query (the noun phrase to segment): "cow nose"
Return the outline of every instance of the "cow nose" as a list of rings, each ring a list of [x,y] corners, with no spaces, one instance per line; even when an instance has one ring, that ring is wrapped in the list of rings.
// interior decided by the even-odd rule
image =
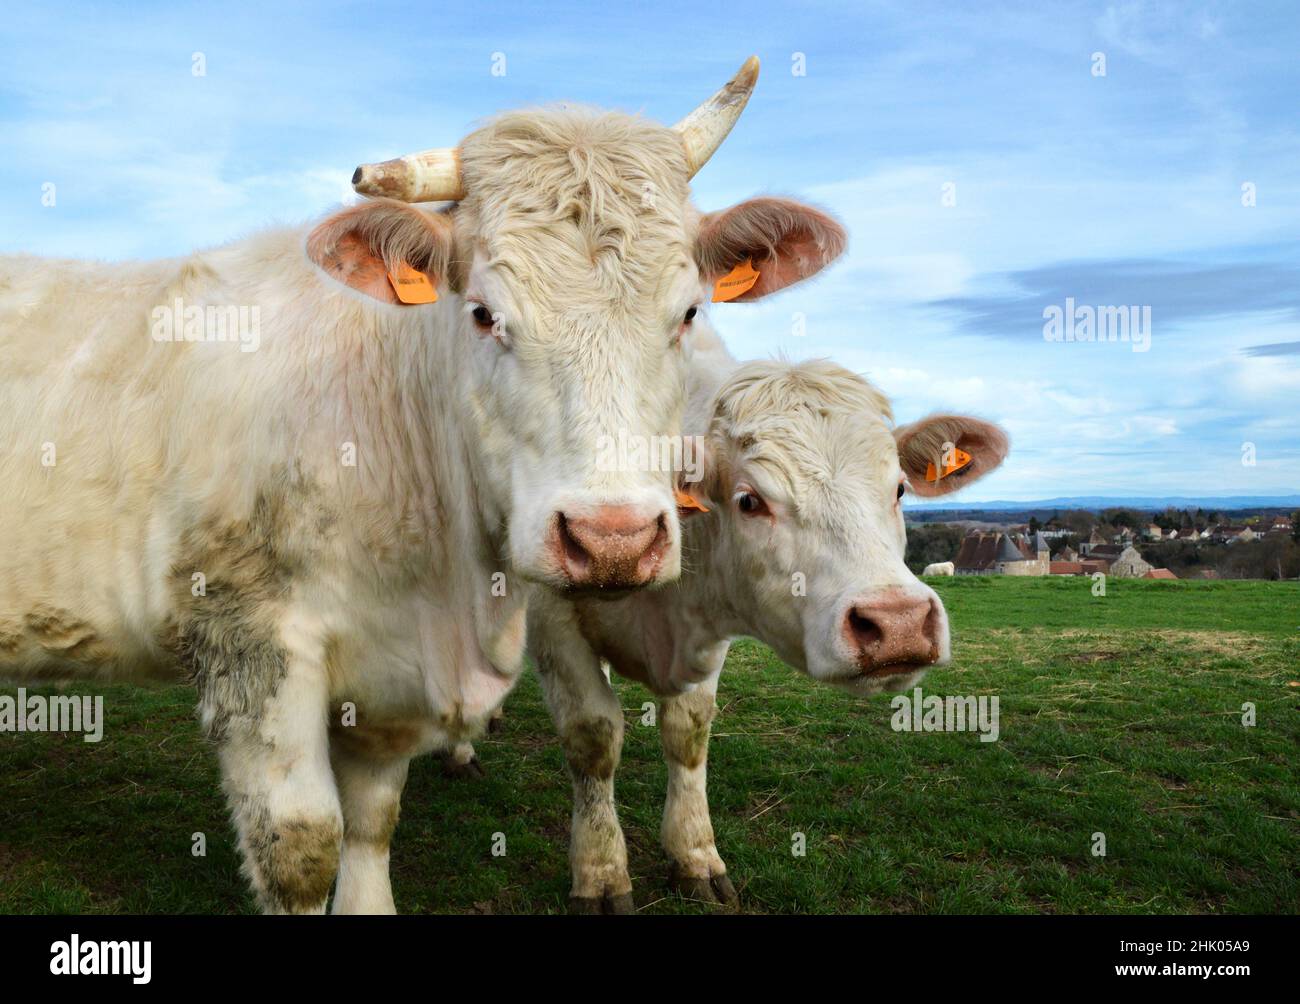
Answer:
[[[862,598],[851,604],[844,617],[842,632],[862,671],[870,671],[897,664],[928,664],[938,661],[940,654],[940,633],[939,616],[934,599],[900,590],[886,590],[871,596]]]
[[[588,514],[572,515],[560,511],[556,515],[553,549],[568,583],[575,588],[618,589],[633,588],[647,584],[658,574],[668,548],[668,523],[664,511],[647,520],[643,510],[630,506],[603,506]]]

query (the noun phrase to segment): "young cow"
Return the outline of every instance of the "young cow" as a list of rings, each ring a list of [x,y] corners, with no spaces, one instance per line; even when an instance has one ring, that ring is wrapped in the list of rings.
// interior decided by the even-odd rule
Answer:
[[[814,678],[862,695],[905,690],[950,656],[948,621],[940,598],[910,572],[903,562],[905,534],[901,503],[905,490],[932,497],[973,481],[1002,463],[1009,445],[1001,428],[973,418],[943,414],[893,429],[888,399],[861,378],[827,361],[736,363],[702,323],[696,333],[686,429],[706,437],[706,478],[688,489],[709,511],[692,513],[683,533],[683,577],[674,585],[609,601],[544,597],[529,612],[529,648],[536,660],[549,708],[559,730],[574,788],[571,847],[574,911],[628,913],[633,907],[624,840],[615,811],[613,781],[623,738],[623,709],[601,665],[646,685],[660,697],[659,727],[670,777],[661,833],[678,888],[693,898],[732,904],[737,895],[714,843],[705,786],[707,750],[718,679],[732,638],[749,634],[769,644],[784,661]],[[966,465],[939,478],[964,453]]]

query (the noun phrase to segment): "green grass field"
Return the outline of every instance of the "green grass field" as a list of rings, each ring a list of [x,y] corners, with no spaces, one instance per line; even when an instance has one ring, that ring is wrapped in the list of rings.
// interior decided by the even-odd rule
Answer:
[[[889,697],[857,700],[799,677],[755,642],[737,643],[723,679],[710,759],[710,791],[718,845],[748,912],[1296,913],[1300,896],[1300,583],[1110,581],[1105,598],[1092,597],[1090,579],[977,578],[936,581],[954,623],[954,663],[927,676],[925,693],[1000,696],[1001,739],[981,744],[975,734],[901,734],[891,731]],[[251,912],[218,788],[214,750],[199,737],[188,688],[107,690],[105,739],[95,746],[77,736],[0,734],[0,912]],[[505,729],[477,744],[486,780],[447,780],[433,757],[414,763],[393,851],[394,892],[401,912],[562,912],[566,908],[569,789],[557,743],[531,673],[507,703]],[[665,778],[655,730],[639,723],[646,691],[626,682],[619,685],[629,728],[617,791],[639,906],[643,912],[707,912],[669,892],[657,834]],[[191,855],[193,833],[207,834],[207,857]],[[1095,832],[1105,833],[1106,857],[1090,853]],[[1241,724],[1246,701],[1256,705],[1256,727]],[[795,832],[806,834],[806,856],[791,854]],[[496,832],[506,834],[506,856],[491,855]]]

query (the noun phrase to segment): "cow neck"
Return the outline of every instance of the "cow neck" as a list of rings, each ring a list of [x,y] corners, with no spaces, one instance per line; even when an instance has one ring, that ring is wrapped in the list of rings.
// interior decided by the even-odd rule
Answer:
[[[721,531],[721,518],[715,507],[713,512],[689,517],[683,524],[683,563],[700,572],[683,574],[674,591],[674,601],[680,621],[691,626],[687,636],[691,648],[705,648],[718,642],[754,632],[743,612],[743,604],[738,603],[735,593],[739,584],[720,572],[716,554],[718,537]]]
[[[476,694],[502,682],[489,673],[486,685],[479,671],[490,669],[511,678],[521,668],[523,651],[523,615],[529,590],[515,578],[501,556],[506,552],[505,524],[498,501],[483,489],[493,481],[482,463],[469,416],[472,412],[465,344],[445,319],[459,315],[459,299],[450,295],[434,309],[403,310],[378,340],[384,374],[387,387],[363,390],[365,415],[377,443],[392,444],[395,459],[377,499],[398,533],[409,539],[407,529],[413,516],[426,529],[427,539],[412,546],[429,549],[428,585],[456,606],[473,631],[459,660],[473,671],[461,680],[462,690]],[[490,595],[486,586],[498,571],[508,575],[505,597]]]
[[[469,432],[468,382],[459,375],[468,371],[445,320],[459,310],[454,296],[432,308],[384,308],[372,311],[358,338],[347,347],[338,366],[341,441],[355,440],[362,503],[407,537],[413,532],[424,538],[424,547],[453,547],[466,553],[430,555],[438,566],[501,552],[503,532],[498,504],[481,489],[488,482]]]

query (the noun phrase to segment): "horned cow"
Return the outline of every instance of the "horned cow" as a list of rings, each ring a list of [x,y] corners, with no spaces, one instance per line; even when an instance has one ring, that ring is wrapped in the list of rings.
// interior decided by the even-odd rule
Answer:
[[[335,911],[392,911],[387,853],[410,756],[472,737],[516,681],[531,595],[624,589],[672,580],[679,572],[679,530],[669,472],[599,468],[594,443],[622,428],[667,435],[679,430],[684,397],[683,335],[715,280],[748,259],[765,273],[752,298],[810,275],[839,250],[821,213],[779,200],[756,200],[704,217],[689,202],[689,181],[720,144],[749,98],[758,68],[753,59],[716,95],[672,129],[625,114],[557,109],[501,115],[459,145],[357,169],[356,188],[373,197],[306,228],[277,229],[177,260],[111,265],[6,256],[0,262],[0,677],[193,680],[202,724],[214,739],[247,875],[265,911],[320,912],[336,879]],[[258,322],[255,339],[205,329],[212,315]],[[181,317],[184,331],[158,329],[166,317]],[[451,200],[435,210],[408,203]]]

